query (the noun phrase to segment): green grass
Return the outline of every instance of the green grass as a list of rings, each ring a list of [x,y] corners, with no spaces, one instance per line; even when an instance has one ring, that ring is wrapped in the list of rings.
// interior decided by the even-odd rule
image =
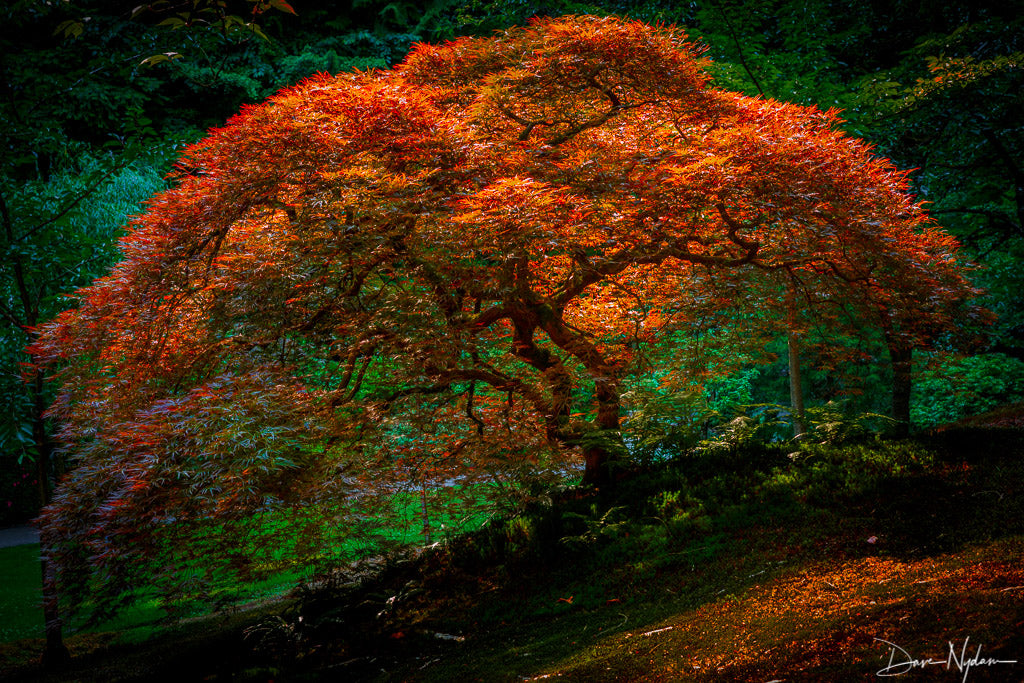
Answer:
[[[0,642],[7,642],[24,638],[42,637],[43,625],[41,606],[41,579],[39,559],[39,544],[0,548],[0,575],[3,585],[0,595]]]
[[[4,577],[4,589],[0,598],[0,643],[43,637],[43,619],[41,605],[41,583],[38,544],[0,548],[0,576]],[[211,601],[228,606],[276,598],[289,592],[310,573],[309,567],[277,572],[263,580],[240,584],[234,582],[213,586],[204,600],[180,600],[169,605],[176,619],[198,618],[211,613]],[[163,631],[169,624],[169,610],[156,595],[143,595],[111,620],[80,630],[84,633],[117,633],[117,642],[141,642]],[[381,528],[377,533],[375,542],[391,546],[413,545],[424,542],[421,496],[415,491],[394,496],[395,516],[390,526]],[[432,541],[442,540],[457,530],[477,528],[485,517],[481,513],[468,518],[437,509],[437,502],[431,492],[428,511]],[[362,540],[342,542],[334,551],[337,557],[360,556],[374,551],[375,545]],[[72,625],[68,633],[79,631]]]
[[[0,594],[0,643],[43,637],[43,618],[41,606],[41,585],[38,544],[0,548],[0,574],[3,578],[3,590]],[[112,620],[86,630],[86,632],[119,632],[122,640],[136,642],[145,639],[161,628],[167,613],[158,600],[154,597],[141,599]],[[293,588],[300,576],[294,573],[277,575],[268,580],[234,587],[235,601],[257,600],[282,594]],[[209,605],[197,603],[193,606],[179,605],[179,610],[183,615],[196,616],[209,612]]]

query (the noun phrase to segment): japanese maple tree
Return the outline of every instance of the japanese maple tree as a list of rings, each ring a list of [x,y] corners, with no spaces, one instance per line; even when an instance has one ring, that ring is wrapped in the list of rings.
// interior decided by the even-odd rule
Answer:
[[[428,461],[448,475],[528,463],[546,453],[582,458],[584,483],[603,484],[623,457],[621,386],[642,346],[738,302],[785,316],[785,302],[766,283],[786,282],[807,297],[838,297],[900,323],[886,330],[912,344],[952,323],[950,304],[972,293],[957,265],[956,245],[907,193],[904,174],[837,129],[837,114],[717,90],[710,84],[701,50],[678,29],[607,18],[546,19],[490,37],[419,46],[394,70],[319,76],[247,109],[183,154],[171,189],[155,197],[122,243],[124,259],[109,275],[77,293],[78,305],[43,327],[32,352],[55,370],[63,388],[51,413],[60,423],[59,438],[78,462],[43,518],[55,531],[54,556],[64,568],[89,564],[113,576],[145,557],[149,537],[192,519],[220,529],[243,523],[247,512],[336,496],[354,499],[401,469]]]

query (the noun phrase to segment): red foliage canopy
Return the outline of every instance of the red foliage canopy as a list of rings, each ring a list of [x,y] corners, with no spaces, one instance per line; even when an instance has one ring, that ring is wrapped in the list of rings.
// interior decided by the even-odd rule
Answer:
[[[268,480],[301,469],[336,448],[365,454],[373,450],[515,461],[551,442],[585,454],[587,481],[601,482],[621,450],[619,388],[638,345],[686,325],[684,310],[730,305],[721,292],[770,311],[784,305],[762,285],[781,275],[817,296],[842,299],[914,343],[951,324],[952,305],[972,293],[956,266],[956,246],[907,194],[904,174],[837,129],[837,114],[715,90],[700,52],[679,30],[608,18],[577,17],[541,21],[488,38],[418,46],[394,71],[317,76],[243,112],[184,153],[172,189],[156,197],[123,241],[124,260],[109,275],[78,293],[79,305],[44,327],[33,351],[46,363],[61,367],[62,393],[52,413],[62,423],[61,437],[80,462],[47,517],[75,514],[81,529],[120,509],[157,518],[172,507],[193,514],[248,506],[275,487],[242,483],[251,471]],[[181,482],[212,482],[204,498]],[[262,419],[277,431],[256,439]],[[246,412],[247,420],[215,406]]]

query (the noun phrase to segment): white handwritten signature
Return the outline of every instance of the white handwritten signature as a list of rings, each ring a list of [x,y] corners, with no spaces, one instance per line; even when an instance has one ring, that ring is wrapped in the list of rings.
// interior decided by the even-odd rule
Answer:
[[[968,651],[970,637],[966,637],[958,654],[952,641],[948,641],[949,650],[946,659],[915,659],[904,649],[894,643],[878,638],[873,639],[888,646],[890,652],[887,665],[883,668],[876,672],[876,676],[883,677],[903,675],[917,668],[923,669],[930,666],[944,666],[948,670],[955,668],[957,672],[962,673],[962,683],[966,683],[967,678],[972,668],[984,666],[1009,665],[1017,664],[1018,660],[1003,660],[982,657],[982,646],[978,645],[972,656]]]

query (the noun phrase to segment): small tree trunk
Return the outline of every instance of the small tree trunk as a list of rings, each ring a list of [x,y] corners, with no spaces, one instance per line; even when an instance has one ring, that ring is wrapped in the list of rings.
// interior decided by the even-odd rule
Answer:
[[[431,532],[428,509],[427,492],[425,478],[421,483],[421,495],[422,517],[423,524],[422,531],[425,538],[425,543],[428,545],[432,543]]]
[[[912,360],[913,348],[901,342],[891,335],[887,335],[886,339],[892,367],[893,380],[892,397],[892,417],[896,422],[895,433],[897,437],[904,437],[909,436],[911,423],[910,416],[910,407],[912,384]]]
[[[790,389],[790,395],[794,438],[798,438],[805,433],[805,418],[804,397],[802,387],[799,353],[799,336],[796,331],[796,306],[794,286],[791,282],[787,291],[787,322],[788,370]]]
[[[70,654],[63,641],[62,630],[62,621],[59,609],[59,595],[53,564],[47,559],[50,545],[48,532],[42,528],[41,539],[40,566],[42,582],[42,602],[46,643],[42,659],[43,668],[54,669],[61,668],[70,661]],[[32,383],[33,389],[32,419],[33,437],[36,449],[36,464],[40,510],[48,504],[51,496],[50,477],[50,469],[54,459],[53,447],[46,430],[45,417],[45,402],[43,394],[43,376],[37,371]]]
[[[582,480],[582,484],[592,486],[600,486],[606,484],[610,479],[606,467],[609,457],[606,450],[598,447],[589,447],[584,449],[585,468]]]
[[[67,665],[71,659],[70,653],[63,641],[62,630],[62,621],[59,608],[59,594],[56,584],[56,578],[52,563],[48,559],[49,542],[45,533],[41,537],[41,556],[42,592],[43,598],[42,603],[45,627],[46,644],[42,657],[42,664],[45,669],[60,669]]]
[[[802,387],[799,354],[799,342],[797,334],[791,330],[787,333],[788,351],[789,375],[791,407],[793,418],[793,436],[798,437],[805,433],[805,416],[804,399]]]

